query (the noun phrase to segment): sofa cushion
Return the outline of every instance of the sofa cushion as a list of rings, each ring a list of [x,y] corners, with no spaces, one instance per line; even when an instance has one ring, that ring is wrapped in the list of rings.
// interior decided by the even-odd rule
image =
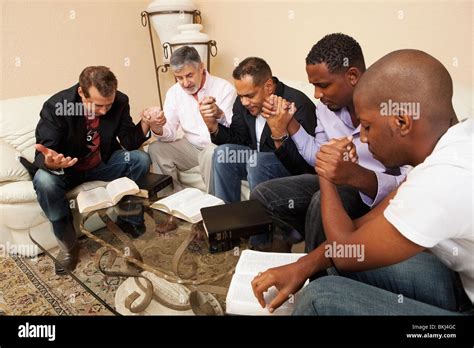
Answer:
[[[0,204],[15,204],[32,202],[36,202],[37,198],[36,193],[33,187],[33,183],[30,179],[30,181],[25,181],[5,182],[0,185]]]
[[[43,103],[49,98],[49,94],[36,96],[0,100],[0,135],[2,160],[0,172],[0,181],[21,180],[28,180],[26,171],[20,170],[18,166],[21,166],[17,159],[18,155],[25,157],[30,161],[34,160],[35,129],[39,119],[39,114]],[[10,178],[7,174],[13,174]],[[9,171],[4,168],[11,168]]]
[[[33,186],[33,183],[30,179],[29,181],[25,181],[7,182],[0,184],[0,204],[15,204],[33,202],[37,202],[37,198],[36,193]],[[77,186],[72,189],[67,193],[66,198],[71,199],[76,198],[78,193],[83,190],[89,190],[97,187],[101,187],[105,186],[108,182],[100,181],[90,181]]]
[[[0,182],[11,181],[18,181],[31,180],[28,172],[18,159],[20,153],[15,150],[15,148],[6,143],[2,140],[0,140],[0,158],[2,159],[0,162]],[[14,157],[14,161],[10,160]]]

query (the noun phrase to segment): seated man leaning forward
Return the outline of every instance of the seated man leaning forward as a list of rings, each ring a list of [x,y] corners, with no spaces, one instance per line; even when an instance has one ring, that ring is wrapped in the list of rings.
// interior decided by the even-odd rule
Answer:
[[[337,145],[338,150],[321,147],[315,168],[320,178],[323,222],[328,240],[309,254],[292,264],[268,270],[252,281],[253,290],[261,305],[266,306],[262,295],[270,286],[276,285],[280,293],[269,306],[270,311],[282,304],[290,294],[296,293],[308,278],[320,271],[331,267],[330,272],[337,271],[338,275],[318,278],[304,288],[296,305],[294,314],[305,315],[460,315],[473,313],[474,289],[474,242],[472,212],[473,182],[472,162],[474,129],[472,118],[459,123],[452,105],[453,85],[449,73],[439,61],[424,52],[416,50],[401,50],[390,53],[372,65],[362,77],[354,93],[354,106],[362,126],[361,139],[368,144],[373,155],[388,167],[407,165],[414,166],[403,183],[370,212],[357,220],[351,220],[343,207],[335,185],[328,177],[329,163],[344,153],[344,141]]]
[[[313,167],[307,164],[288,134],[276,133],[272,125],[268,123],[262,115],[262,108],[264,100],[271,95],[276,95],[284,98],[296,105],[297,110],[293,117],[308,133],[313,134],[316,123],[314,104],[305,94],[280,82],[276,77],[272,77],[272,71],[268,65],[262,58],[250,57],[242,61],[234,70],[233,76],[238,95],[233,107],[232,124],[228,127],[218,123],[212,118],[206,118],[206,123],[211,134],[211,141],[220,146],[214,151],[213,164],[214,187],[215,195],[228,203],[240,201],[241,180],[248,180],[251,190],[260,183],[271,179],[314,171]]]
[[[275,124],[279,133],[287,132],[295,143],[300,154],[313,167],[317,162],[316,155],[322,145],[327,144],[331,139],[352,136],[353,140],[346,145],[358,153],[359,161],[355,162],[349,150],[347,158],[339,158],[331,164],[330,178],[338,185],[338,190],[345,208],[353,219],[362,216],[400,184],[405,177],[405,168],[387,168],[371,155],[367,145],[360,142],[360,123],[356,116],[353,103],[353,91],[365,70],[365,61],[361,47],[355,39],[342,33],[333,33],[325,36],[312,47],[306,58],[306,71],[309,81],[315,88],[314,97],[321,100],[316,109],[317,125],[315,130],[309,135],[283,106],[287,101],[272,97],[264,102],[264,114],[267,118],[267,123]],[[272,244],[269,237],[265,239],[261,236],[252,236],[250,240],[252,245],[260,249],[269,248],[289,251],[293,243],[299,241],[300,235],[305,237],[305,247],[307,252],[312,250],[325,240],[321,216],[319,183],[318,176],[306,174],[272,180],[261,184],[252,191],[251,198],[260,200],[277,224],[279,233],[274,234]]]
[[[172,176],[175,187],[179,190],[182,186],[178,179],[178,170],[184,171],[199,165],[201,174],[208,192],[212,192],[211,179],[212,154],[215,147],[211,142],[210,136],[206,124],[206,119],[211,119],[220,124],[227,126],[231,123],[232,107],[236,96],[234,87],[225,80],[211,75],[204,69],[204,65],[195,47],[184,46],[173,52],[170,61],[171,68],[177,81],[167,92],[163,112],[156,107],[149,108],[144,111],[145,117],[149,118],[152,130],[159,140],[149,145],[149,153],[156,171],[158,168],[164,174]],[[178,140],[178,130],[180,126],[184,133],[184,137]]]
[[[33,184],[36,191],[39,203],[45,214],[52,224],[54,233],[60,248],[58,258],[62,265],[70,270],[74,270],[77,260],[76,235],[68,202],[66,198],[66,192],[75,186],[86,181],[98,180],[109,181],[125,176],[137,181],[149,171],[150,161],[147,153],[137,150],[150,135],[148,123],[140,121],[136,126],[132,121],[128,99],[126,95],[117,90],[117,78],[106,66],[92,66],[84,69],[79,78],[79,83],[54,95],[44,103],[36,130],[36,152],[34,164],[38,169],[34,175]],[[55,269],[58,274],[65,272],[59,266]]]

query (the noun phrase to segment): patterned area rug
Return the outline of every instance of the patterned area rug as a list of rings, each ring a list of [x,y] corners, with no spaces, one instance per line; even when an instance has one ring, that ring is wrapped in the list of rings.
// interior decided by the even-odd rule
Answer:
[[[41,255],[35,258],[28,258],[13,256],[0,258],[0,315],[113,315],[113,313],[98,301],[70,276],[57,276],[54,271],[54,262],[46,255]],[[94,255],[101,245],[84,236],[79,239],[80,247],[79,262],[74,273],[78,277],[107,303],[113,306],[116,292],[125,277],[109,277],[101,273],[94,264]],[[171,239],[166,236],[158,238],[152,233],[146,233],[136,240],[135,244],[141,251],[143,257],[148,263],[159,265],[166,269],[170,269],[175,250],[187,234],[187,230],[182,229],[176,232],[181,238],[176,237]],[[196,277],[211,278],[235,267],[238,258],[232,252],[211,254],[205,253],[201,255],[203,246],[197,242],[192,242],[188,248],[189,252],[184,258],[179,270],[184,273],[192,266],[186,262],[192,256],[199,266],[200,271],[196,273]],[[231,278],[231,273],[216,281],[209,284],[228,288]],[[113,235],[102,229],[93,234],[112,244]],[[216,295],[217,299],[224,305],[226,295]],[[121,265],[120,261],[113,269],[118,271]],[[58,250],[50,250],[51,254],[56,255]]]
[[[13,256],[4,257],[0,258],[0,314],[9,315],[113,315],[110,311],[97,300],[70,276],[57,276],[54,271],[54,263],[47,255],[41,255],[36,258],[28,258]],[[108,303],[113,303],[113,297],[120,282],[117,278],[112,282],[93,267],[93,255],[95,250],[90,250],[86,244],[81,241],[80,261],[75,272],[81,272],[87,275],[87,285],[103,292],[100,296],[109,296]]]

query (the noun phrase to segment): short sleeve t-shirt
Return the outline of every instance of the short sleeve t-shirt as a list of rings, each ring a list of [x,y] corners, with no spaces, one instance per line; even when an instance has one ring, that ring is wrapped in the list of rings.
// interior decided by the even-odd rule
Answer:
[[[432,153],[409,173],[406,180],[399,188],[396,195],[390,202],[384,213],[385,218],[405,237],[416,244],[428,248],[445,264],[451,269],[459,273],[465,290],[471,301],[474,302],[474,268],[473,179],[472,165],[473,161],[473,119],[468,119],[450,128],[439,140]]]

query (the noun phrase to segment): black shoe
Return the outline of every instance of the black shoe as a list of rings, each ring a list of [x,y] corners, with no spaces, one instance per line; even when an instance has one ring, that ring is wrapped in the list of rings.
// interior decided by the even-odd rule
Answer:
[[[66,252],[62,250],[61,249],[56,258],[59,262],[59,263],[55,262],[55,273],[58,275],[63,275],[67,274],[67,271],[71,272],[75,269],[78,262],[78,248],[76,245],[70,252]]]
[[[261,243],[253,245],[254,244],[250,244],[250,249],[252,250],[264,252],[271,252],[273,251],[272,246],[272,242],[267,242],[269,243]]]

